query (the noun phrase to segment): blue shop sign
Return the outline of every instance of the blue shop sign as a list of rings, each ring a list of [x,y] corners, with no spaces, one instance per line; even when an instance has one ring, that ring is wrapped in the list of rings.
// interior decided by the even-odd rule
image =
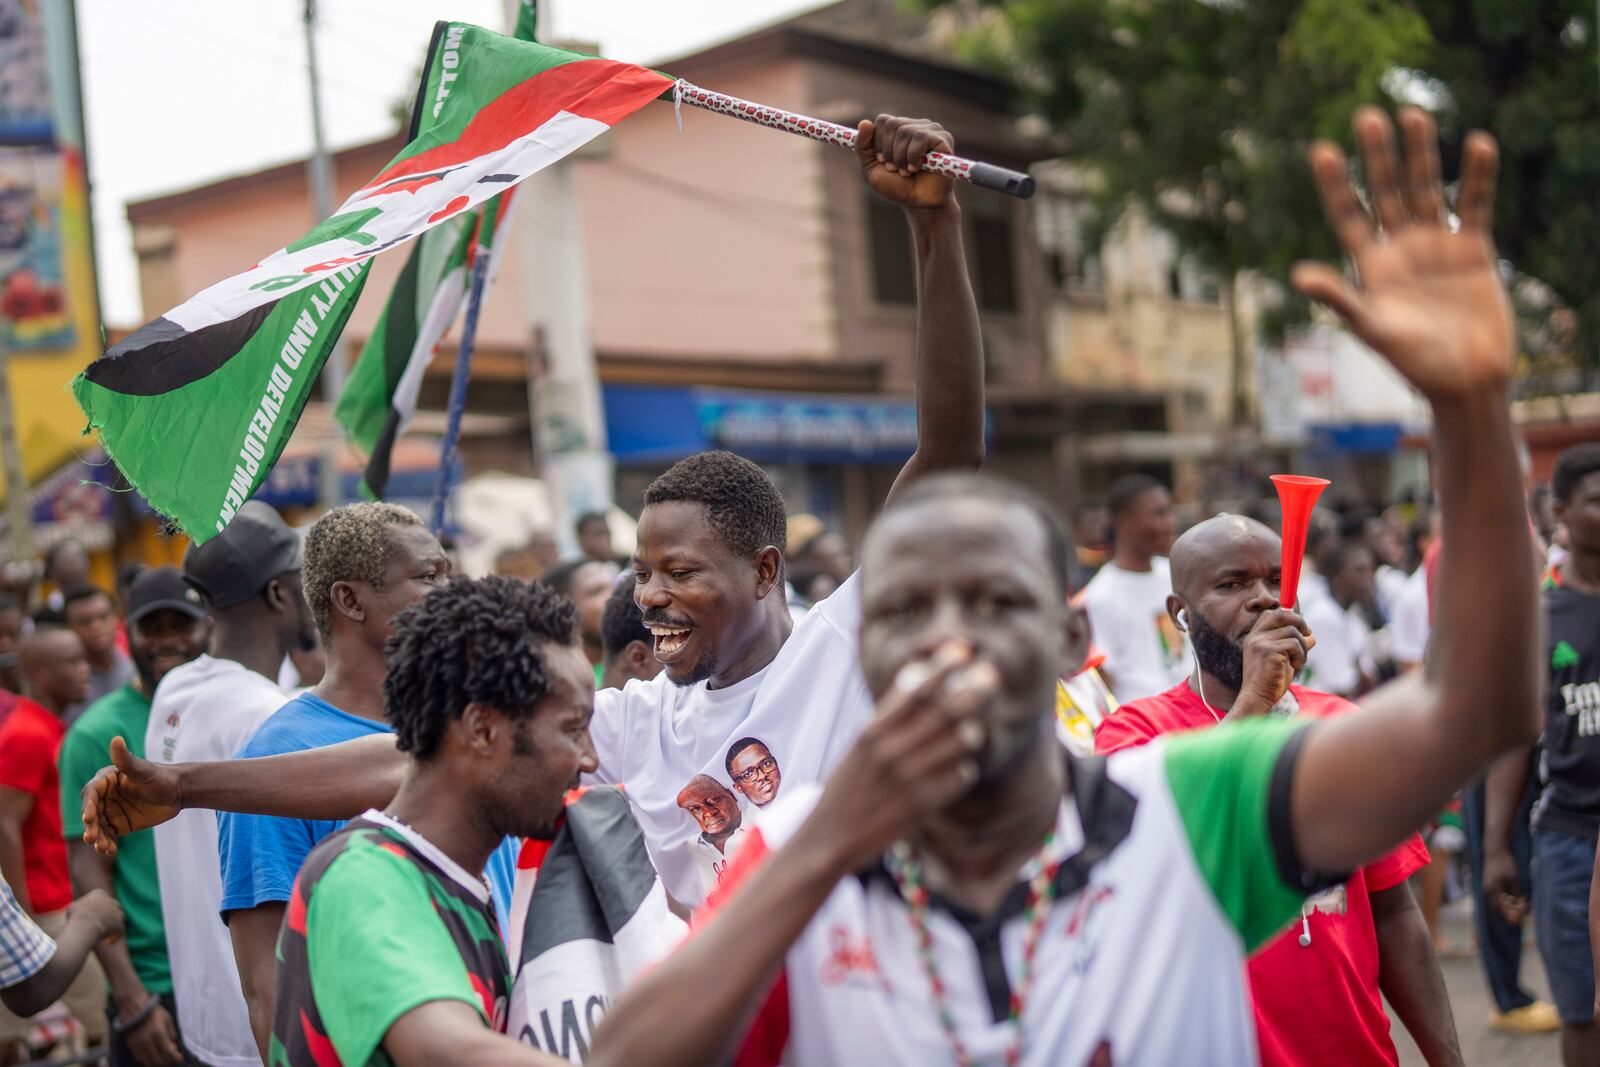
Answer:
[[[605,385],[603,394],[610,452],[621,462],[669,462],[704,449],[724,448],[757,460],[832,462],[903,462],[916,450],[916,407],[909,401],[749,392],[682,387]]]

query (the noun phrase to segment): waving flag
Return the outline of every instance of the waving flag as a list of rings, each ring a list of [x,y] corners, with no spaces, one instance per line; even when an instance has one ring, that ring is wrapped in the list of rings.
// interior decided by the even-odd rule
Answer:
[[[147,499],[199,543],[221,530],[266,477],[288,439],[334,339],[338,337],[365,281],[370,259],[472,209],[581,146],[671,87],[673,81],[657,72],[507,37],[464,23],[439,23],[435,29],[413,119],[412,138],[389,165],[308,234],[139,329],[94,362],[74,381],[74,394],[118,466]]]
[[[688,927],[669,910],[665,891],[649,858],[641,831],[622,791],[615,787],[591,787],[568,799],[564,820],[552,842],[527,840],[519,862],[512,909],[511,954],[518,964],[508,1013],[507,1034],[548,1053],[578,1063],[586,1061],[594,1030],[613,999],[645,967],[664,957],[686,937]]]

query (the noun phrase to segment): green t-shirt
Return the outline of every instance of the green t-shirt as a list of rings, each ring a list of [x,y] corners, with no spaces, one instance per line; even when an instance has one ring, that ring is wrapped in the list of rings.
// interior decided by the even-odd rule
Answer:
[[[110,763],[109,746],[112,738],[122,735],[131,753],[142,758],[151,701],[129,683],[92,703],[67,731],[60,748],[59,763],[63,832],[68,842],[82,842],[81,791],[94,774]],[[173,992],[159,888],[153,832],[145,830],[120,838],[114,865],[114,893],[125,912],[127,946],[134,966],[147,991],[163,995]]]
[[[389,1027],[412,1009],[435,1000],[459,1000],[476,1008],[486,1026],[503,1030],[510,985],[509,967],[487,885],[464,872],[414,832],[371,811],[320,842],[308,856],[297,877],[277,948],[277,996],[269,1062],[272,1067],[313,1067],[334,1061],[353,1067],[387,1067],[393,1062],[381,1046]]]

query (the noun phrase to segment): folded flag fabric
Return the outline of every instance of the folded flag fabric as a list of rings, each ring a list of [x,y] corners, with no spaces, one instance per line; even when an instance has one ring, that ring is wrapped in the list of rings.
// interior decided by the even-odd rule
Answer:
[[[611,1002],[641,970],[668,954],[687,934],[687,925],[670,911],[664,889],[649,858],[641,831],[622,791],[615,787],[590,787],[569,800],[562,824],[552,842],[528,841],[519,860],[510,945],[518,965],[508,1012],[508,1035],[545,1052],[579,1064],[587,1058],[593,1033]]]
[[[671,87],[671,78],[646,69],[507,37],[467,23],[436,25],[414,114],[411,140],[387,167],[302,238],[267,256],[244,272],[207,289],[115,345],[74,380],[74,394],[113,460],[150,503],[199,543],[221,530],[266,477],[290,435],[324,361],[359,296],[372,258],[472,209],[575,150]]]
[[[422,235],[416,242],[390,294],[382,315],[365,343],[336,406],[335,414],[354,444],[368,457],[359,490],[367,499],[380,500],[386,496],[393,448],[414,414],[423,375],[466,300],[475,256],[488,253],[511,193],[493,199],[479,211],[450,219]]]

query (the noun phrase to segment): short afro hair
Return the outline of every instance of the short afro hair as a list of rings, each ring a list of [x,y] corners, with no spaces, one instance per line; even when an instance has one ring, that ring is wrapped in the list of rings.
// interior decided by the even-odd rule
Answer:
[[[322,515],[310,528],[305,538],[303,576],[304,595],[318,630],[325,644],[331,639],[331,587],[337,582],[364,581],[380,587],[393,550],[390,531],[396,528],[423,526],[422,520],[408,509],[389,503],[359,502],[334,508]]]
[[[645,506],[680,501],[704,505],[711,524],[734,554],[751,557],[769,544],[786,553],[786,507],[775,485],[756,463],[726,451],[706,451],[682,459],[648,485],[644,498]]]
[[[725,767],[731,779],[733,772],[733,764],[737,755],[746,749],[759,744],[771,754],[771,748],[758,738],[748,736],[736,740],[727,751],[725,758]]]
[[[920,479],[899,494],[885,510],[884,515],[924,504],[961,499],[969,499],[1001,507],[1018,507],[1031,514],[1044,532],[1049,567],[1063,597],[1070,595],[1076,588],[1076,557],[1071,538],[1049,505],[1035,493],[1015,483],[993,476],[962,472],[941,474]]]
[[[1136,473],[1123,476],[1114,481],[1108,490],[1107,499],[1108,510],[1114,519],[1124,515],[1144,494],[1167,487],[1161,482],[1148,474]]]
[[[603,657],[608,662],[634,641],[642,641],[650,646],[654,640],[643,622],[642,612],[635,600],[634,593],[635,581],[629,571],[615,588],[608,599],[603,612],[601,630]]]
[[[1564,503],[1569,503],[1578,486],[1587,476],[1600,470],[1600,442],[1587,442],[1570,447],[1560,453],[1555,463],[1551,480],[1551,490],[1555,497]]]
[[[384,684],[385,714],[395,731],[397,748],[424,762],[435,754],[450,722],[460,717],[467,704],[480,703],[516,718],[528,718],[551,689],[546,644],[572,645],[577,639],[578,613],[572,602],[545,587],[501,575],[477,579],[456,577],[398,615],[386,649],[387,673]]]
[[[585,556],[560,562],[547,571],[537,580],[564,596],[572,596],[572,590],[579,574],[587,566],[613,566],[611,561],[590,559]]]
[[[579,515],[574,524],[575,533],[581,537],[586,528],[592,524],[598,523],[606,527],[609,533],[609,520],[605,511],[599,510],[590,510]]]
[[[71,607],[79,603],[99,597],[105,598],[114,608],[115,602],[108,592],[93,584],[80,584],[64,591],[62,595],[62,614],[64,618],[68,615]]]

